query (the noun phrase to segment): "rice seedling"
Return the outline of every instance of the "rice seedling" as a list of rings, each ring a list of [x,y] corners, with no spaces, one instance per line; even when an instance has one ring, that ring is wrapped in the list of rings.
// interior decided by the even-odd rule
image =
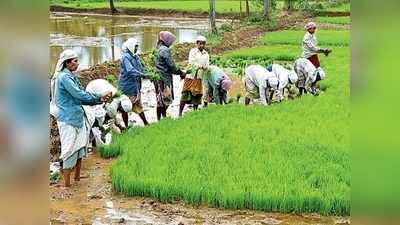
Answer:
[[[272,212],[285,212],[304,213],[315,212],[328,215],[350,215],[350,191],[349,120],[350,116],[349,103],[349,47],[333,47],[334,54],[322,59],[321,63],[327,74],[327,79],[320,84],[325,86],[326,93],[318,97],[308,96],[268,107],[258,105],[247,107],[235,103],[224,106],[211,106],[206,109],[190,113],[180,120],[166,119],[145,129],[136,130],[120,136],[110,146],[119,146],[113,149],[121,154],[111,170],[113,190],[131,196],[146,196],[156,198],[163,202],[181,200],[195,205],[206,204],[211,206],[236,209],[244,208],[262,210]],[[284,48],[295,48],[286,45]],[[266,51],[265,54],[275,54]]]

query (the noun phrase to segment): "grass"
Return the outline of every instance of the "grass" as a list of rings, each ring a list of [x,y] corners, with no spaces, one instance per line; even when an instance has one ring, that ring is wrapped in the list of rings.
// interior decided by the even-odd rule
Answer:
[[[326,5],[324,9],[320,10],[322,11],[339,12],[350,12],[351,10],[351,4],[349,3],[342,3],[344,4],[330,5]]]
[[[120,136],[119,144],[112,143],[123,151],[111,171],[113,190],[132,196],[146,196],[156,198],[163,202],[182,200],[195,205],[206,204],[211,206],[236,209],[245,208],[276,212],[316,212],[328,215],[350,215],[350,161],[349,150],[350,146],[349,125],[350,112],[349,105],[349,47],[333,47],[334,53],[330,56],[320,60],[328,76],[324,83],[327,88],[326,93],[320,97],[307,96],[270,107],[254,106],[246,107],[242,105],[234,104],[222,107],[212,106],[207,109],[190,113],[180,120],[166,119],[149,127]],[[275,50],[289,48],[294,46],[276,46]]]
[[[258,41],[259,44],[264,45],[274,45],[278,44],[283,45],[292,45],[301,46],[302,40],[306,31],[296,30],[284,30],[275,32],[267,33],[262,37]],[[320,46],[348,46],[350,42],[350,31],[346,30],[335,31],[327,30],[318,30],[316,34]]]
[[[149,9],[172,10],[182,11],[197,12],[208,12],[209,6],[209,1],[201,0],[203,1],[192,1],[186,0],[184,1],[150,1],[128,2],[115,2],[115,6],[118,8],[134,8]],[[79,8],[91,9],[102,8],[109,8],[109,1],[97,2],[70,2],[66,3],[61,0],[54,0],[50,3],[53,5],[57,5],[66,7]],[[216,11],[219,13],[236,13],[240,12],[240,2],[235,0],[217,0],[216,3]],[[258,7],[251,5],[250,10],[254,11],[261,7]],[[245,12],[245,6],[242,2],[242,11]]]
[[[351,24],[351,18],[349,17],[317,17],[316,20],[317,22],[322,23],[334,24],[343,25],[347,25]]]
[[[224,54],[222,57],[226,59],[238,58],[240,59],[249,58],[247,59],[256,58],[271,59],[275,60],[286,61],[291,61],[299,57],[301,53],[301,49],[299,46],[283,45],[268,45],[264,46],[258,46],[250,48],[244,48],[230,52]]]

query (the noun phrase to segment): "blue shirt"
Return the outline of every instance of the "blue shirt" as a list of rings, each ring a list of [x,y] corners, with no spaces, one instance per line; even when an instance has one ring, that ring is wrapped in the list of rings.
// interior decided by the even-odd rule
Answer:
[[[66,68],[58,73],[57,76],[55,86],[55,94],[56,104],[58,108],[57,117],[57,121],[64,122],[72,126],[79,128],[83,127],[84,111],[81,105],[95,105],[101,103],[101,96],[91,93],[85,91],[82,87],[78,78],[71,72]]]
[[[179,75],[182,73],[177,67],[172,57],[171,51],[168,47],[163,44],[160,44],[157,55],[155,65],[158,72],[162,81],[168,85],[172,85],[172,75],[175,74]]]
[[[120,90],[126,95],[131,96],[135,96],[140,93],[141,85],[141,79],[144,75],[144,70],[138,55],[134,55],[127,51],[123,53],[120,63],[120,74],[118,84]]]

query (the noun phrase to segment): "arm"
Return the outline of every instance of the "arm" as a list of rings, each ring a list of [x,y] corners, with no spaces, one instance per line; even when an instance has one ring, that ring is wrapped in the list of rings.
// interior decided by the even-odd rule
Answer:
[[[64,88],[75,98],[81,101],[83,105],[93,105],[100,104],[101,102],[101,96],[99,96],[95,94],[87,92],[81,89],[70,77],[64,76],[62,81],[63,83]]]
[[[162,51],[160,54],[161,57],[163,58],[167,65],[170,71],[174,74],[181,75],[183,74],[181,70],[178,68],[177,67],[173,59],[169,48],[168,50]]]
[[[269,100],[267,96],[268,96],[268,92],[269,92],[267,87],[260,87],[259,89],[259,93],[261,101],[262,101],[263,105],[269,105]]]
[[[321,53],[325,52],[324,49],[322,49],[318,46],[316,44],[314,41],[314,40],[310,34],[309,36],[305,37],[303,41],[304,45],[307,46],[308,49],[313,52],[317,53]]]
[[[129,59],[124,57],[123,62],[124,65],[129,75],[133,76],[134,77],[139,78],[144,77],[143,69],[142,71],[137,69],[138,68],[142,66],[136,63],[141,63],[137,61],[133,62],[130,62]],[[136,64],[138,65],[135,65]]]

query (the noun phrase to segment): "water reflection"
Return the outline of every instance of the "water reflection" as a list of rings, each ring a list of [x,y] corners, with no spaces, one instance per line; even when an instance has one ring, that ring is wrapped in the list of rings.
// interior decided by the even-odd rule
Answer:
[[[50,17],[50,60],[51,64],[50,69],[54,71],[55,64],[60,53],[67,48],[72,48],[77,52],[80,58],[80,65],[79,69],[86,69],[93,65],[110,60],[120,59],[121,53],[121,47],[123,42],[128,38],[132,37],[137,38],[141,46],[141,51],[151,50],[155,45],[157,41],[157,35],[162,30],[167,30],[177,35],[177,43],[189,42],[193,42],[196,36],[207,29],[208,21],[203,19],[188,20],[184,18],[180,19],[168,20],[150,18],[120,17],[84,16],[60,14],[52,14]]]

